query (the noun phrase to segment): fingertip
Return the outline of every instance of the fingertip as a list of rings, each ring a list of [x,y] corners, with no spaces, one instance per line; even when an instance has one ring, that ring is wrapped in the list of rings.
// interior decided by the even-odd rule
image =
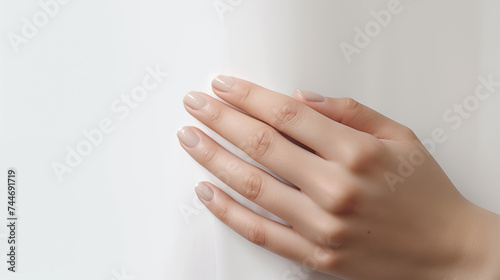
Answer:
[[[214,195],[214,190],[212,186],[207,182],[201,182],[195,187],[195,191],[198,197],[201,201],[205,203],[210,201],[213,199]]]
[[[177,131],[177,136],[180,142],[184,145],[189,148],[192,148],[196,146],[200,143],[200,138],[193,129],[193,127],[188,126],[184,126],[186,127],[183,127]]]
[[[302,102],[305,101],[305,100],[300,93],[301,92],[297,89],[298,90],[295,90],[293,94],[293,98],[297,100]]]
[[[295,93],[295,94],[299,95],[302,100],[310,102],[322,102],[326,100],[327,99],[323,96],[315,92],[305,90],[301,90],[297,89]]]

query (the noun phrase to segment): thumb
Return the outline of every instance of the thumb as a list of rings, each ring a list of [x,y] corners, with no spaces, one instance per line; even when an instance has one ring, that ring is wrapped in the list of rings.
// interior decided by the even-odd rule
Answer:
[[[370,108],[350,98],[327,98],[313,92],[300,90],[296,90],[294,94],[295,99],[312,108],[329,118],[352,128],[372,135],[380,139],[395,140],[403,140],[415,137],[413,132],[405,126],[400,124]]]

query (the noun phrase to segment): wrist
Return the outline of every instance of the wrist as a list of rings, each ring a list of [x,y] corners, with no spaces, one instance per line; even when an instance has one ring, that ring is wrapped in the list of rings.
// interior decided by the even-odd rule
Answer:
[[[484,279],[489,279],[493,280],[500,279],[500,215],[491,212],[484,209],[481,209],[486,212],[487,217],[485,226],[486,232],[485,242],[484,246],[486,251],[486,263],[484,269],[486,274]]]
[[[471,203],[466,211],[459,216],[457,231],[461,231],[460,235],[462,240],[461,246],[457,248],[460,260],[453,275],[450,279],[464,280],[469,279],[474,279],[495,280],[500,279],[500,216]]]

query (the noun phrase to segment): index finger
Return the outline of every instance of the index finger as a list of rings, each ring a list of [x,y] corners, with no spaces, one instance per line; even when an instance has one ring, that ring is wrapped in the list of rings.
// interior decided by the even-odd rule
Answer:
[[[349,127],[328,118],[313,109],[290,97],[267,89],[247,81],[231,77],[220,75],[213,80],[212,84],[214,93],[229,103],[245,111],[254,117],[270,125],[299,142],[314,150],[321,156],[326,159],[338,159],[345,147],[351,146],[353,137],[359,137],[361,133]],[[334,146],[330,145],[335,142]]]

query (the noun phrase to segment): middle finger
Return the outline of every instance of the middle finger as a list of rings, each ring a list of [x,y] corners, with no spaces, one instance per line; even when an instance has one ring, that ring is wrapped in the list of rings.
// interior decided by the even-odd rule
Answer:
[[[192,115],[210,128],[246,153],[252,158],[300,188],[306,188],[311,185],[317,178],[316,173],[325,167],[325,160],[310,152],[292,143],[270,126],[262,122],[242,113],[203,93],[197,92],[191,92],[184,100],[186,110]]]

